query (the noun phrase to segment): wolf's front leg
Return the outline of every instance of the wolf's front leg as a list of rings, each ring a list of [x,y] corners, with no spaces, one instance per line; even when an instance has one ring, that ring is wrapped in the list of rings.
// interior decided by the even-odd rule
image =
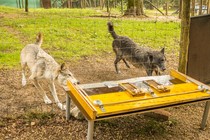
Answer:
[[[53,96],[56,103],[61,110],[66,110],[66,106],[64,105],[59,101],[55,87],[53,80],[51,83],[50,81],[50,86],[49,87]]]
[[[26,85],[26,81],[25,72],[22,72],[22,86],[25,86]]]
[[[36,78],[33,79],[35,87],[39,90],[39,93],[40,91],[42,95],[44,100],[45,104],[51,104],[52,102],[48,97],[46,94],[46,93],[39,83],[38,82]]]
[[[148,76],[152,76],[152,74],[153,70],[151,68],[147,68],[146,71],[146,72]]]

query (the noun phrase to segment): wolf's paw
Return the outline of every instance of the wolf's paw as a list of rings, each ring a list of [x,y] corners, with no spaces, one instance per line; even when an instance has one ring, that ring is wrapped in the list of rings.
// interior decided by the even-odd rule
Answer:
[[[45,104],[52,104],[52,102],[49,98],[45,98],[47,99],[44,99]]]
[[[66,110],[66,105],[62,105],[62,103],[58,103],[58,107],[62,110]]]
[[[81,113],[79,109],[76,107],[72,108],[70,111],[71,115],[77,119],[82,119],[80,120],[84,119],[84,117]]]
[[[22,79],[22,86],[25,86],[26,84],[26,79]]]
[[[121,74],[121,71],[117,71],[117,74]]]

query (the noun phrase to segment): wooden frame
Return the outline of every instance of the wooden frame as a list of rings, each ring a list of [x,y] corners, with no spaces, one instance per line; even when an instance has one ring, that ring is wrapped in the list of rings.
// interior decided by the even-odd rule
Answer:
[[[133,79],[134,80],[127,79],[122,81],[116,81],[116,83],[122,83],[126,81],[130,81],[131,82],[139,81],[139,79],[142,79],[145,80],[145,79],[154,79],[154,80],[158,80],[159,77],[161,79],[161,78],[166,80],[173,78],[173,79],[177,79],[183,82],[179,84],[176,85],[173,85],[175,87],[171,88],[171,91],[170,92],[173,93],[174,95],[171,95],[167,93],[161,93],[160,94],[157,91],[154,93],[157,94],[157,96],[152,98],[148,96],[148,98],[142,99],[140,97],[130,97],[130,96],[133,96],[126,92],[126,91],[122,91],[120,93],[122,96],[125,96],[122,98],[119,95],[117,95],[118,98],[119,98],[119,101],[117,103],[114,104],[110,102],[109,103],[107,102],[106,98],[108,98],[109,95],[111,99],[115,96],[117,96],[115,94],[118,94],[116,92],[108,93],[107,94],[91,95],[91,96],[88,96],[83,89],[86,89],[81,87],[85,87],[88,88],[88,87],[92,88],[97,87],[103,86],[103,84],[106,85],[104,82],[103,84],[100,83],[81,85],[72,84],[70,81],[68,81],[68,87],[70,91],[67,91],[67,105],[70,104],[70,97],[77,106],[88,121],[88,135],[87,138],[88,140],[92,140],[93,139],[94,121],[104,120],[103,119],[108,119],[113,117],[123,117],[131,114],[144,113],[145,112],[168,107],[179,106],[184,104],[190,104],[190,103],[199,102],[199,101],[207,101],[205,108],[201,124],[201,127],[203,129],[205,128],[206,122],[208,117],[210,102],[210,93],[209,93],[210,87],[190,77],[183,74],[173,70],[171,71],[170,76],[151,76],[151,77],[143,77],[143,78]],[[101,100],[103,102],[103,107],[105,108],[106,111],[105,112],[101,110],[100,107],[94,104],[94,102],[97,99]],[[127,98],[128,96],[126,94],[129,94],[130,96],[129,97],[132,99],[130,101],[127,101]],[[70,115],[69,110],[70,108],[67,108],[67,115]],[[188,90],[180,92],[181,89],[186,88]],[[135,106],[138,104],[140,105],[136,107],[132,106],[132,103],[135,103]],[[111,83],[114,83],[114,81],[111,82]],[[69,118],[69,116],[66,117]]]

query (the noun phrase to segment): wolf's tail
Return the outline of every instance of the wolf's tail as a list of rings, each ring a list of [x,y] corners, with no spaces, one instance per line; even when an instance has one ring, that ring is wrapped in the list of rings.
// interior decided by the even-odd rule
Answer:
[[[119,36],[115,33],[114,29],[113,24],[112,22],[108,22],[107,24],[108,26],[108,30],[114,39],[115,39]]]
[[[43,39],[43,35],[40,33],[39,32],[36,39],[36,43],[34,44],[36,44],[40,47],[42,45]]]

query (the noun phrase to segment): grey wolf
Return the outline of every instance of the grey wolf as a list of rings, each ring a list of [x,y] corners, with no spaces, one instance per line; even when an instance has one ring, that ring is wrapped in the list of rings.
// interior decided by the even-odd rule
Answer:
[[[115,52],[116,56],[116,58],[114,62],[115,68],[117,73],[121,73],[120,72],[118,68],[118,62],[122,60],[128,68],[130,68],[129,64],[126,62],[128,61],[136,67],[138,68],[142,67],[145,69],[148,76],[151,76],[154,71],[158,76],[160,73],[160,71],[162,71],[166,70],[165,65],[166,58],[164,54],[164,49],[163,47],[160,51],[156,51],[149,48],[143,47],[138,46],[135,42],[128,37],[124,36],[120,36],[116,34],[114,30],[113,24],[112,22],[108,22],[107,24],[108,26],[108,30],[111,35],[113,38],[114,39],[112,43],[113,51]]]
[[[65,64],[59,65],[54,59],[54,58],[44,51],[41,47],[43,39],[43,37],[41,33],[38,34],[38,35],[35,43],[26,45],[22,50],[20,55],[22,71],[22,86],[26,86],[26,79],[25,75],[26,69],[27,66],[30,70],[31,74],[29,78],[31,80],[33,80],[35,86],[42,95],[45,103],[47,104],[51,104],[52,102],[48,97],[43,89],[39,83],[40,80],[43,79],[47,80],[51,92],[54,98],[55,102],[58,106],[60,109],[65,110],[65,105],[62,104],[59,100],[57,95],[55,86],[54,82],[57,80],[60,85],[65,86],[67,78],[68,79],[72,79],[72,73],[66,68]]]

